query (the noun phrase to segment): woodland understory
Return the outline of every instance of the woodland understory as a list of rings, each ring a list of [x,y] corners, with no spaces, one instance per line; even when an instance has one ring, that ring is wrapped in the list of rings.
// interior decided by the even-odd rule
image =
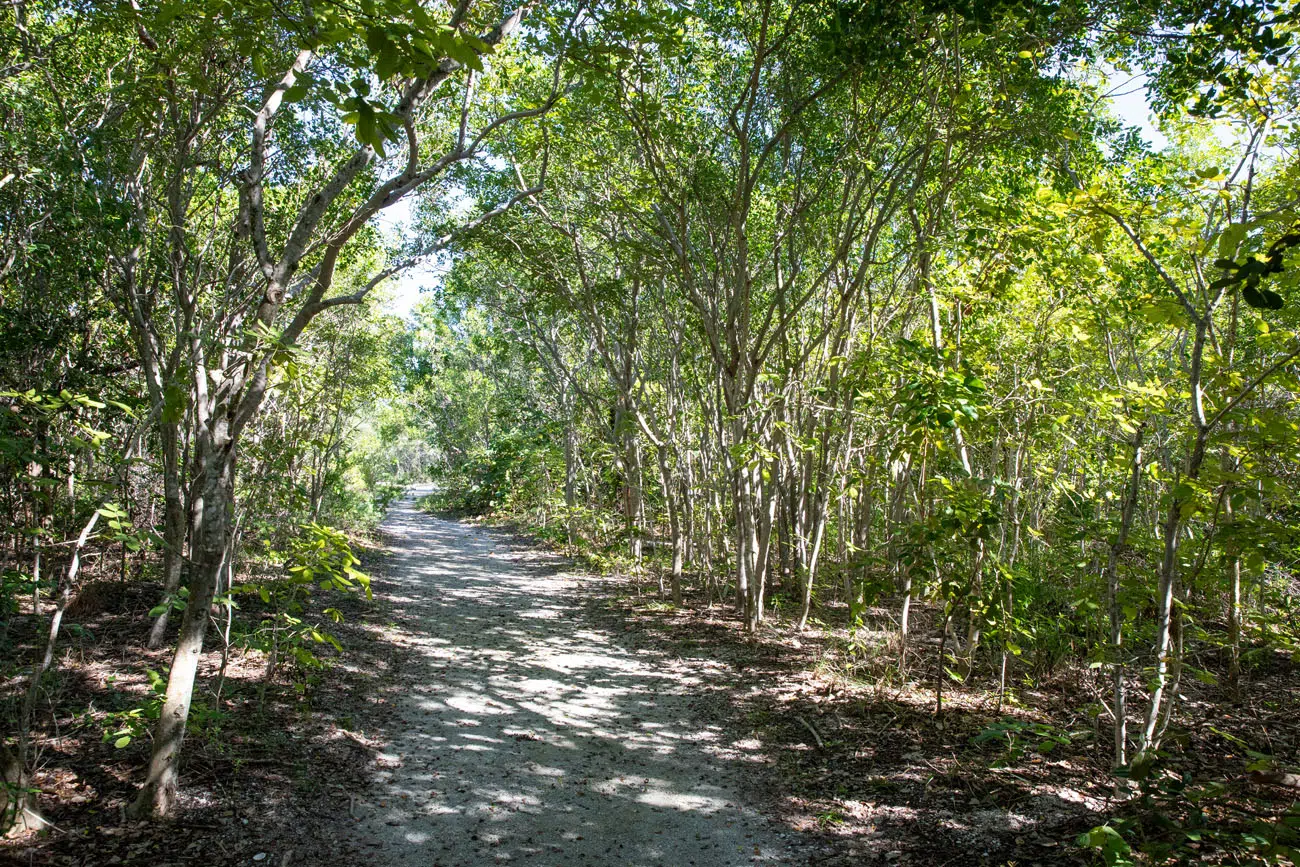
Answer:
[[[1300,840],[1298,713],[1300,490],[1300,8],[1294,0],[902,0],[498,4],[474,0],[11,2],[0,9],[0,798],[4,857],[59,863],[192,858],[249,858],[296,828],[306,857],[382,748],[385,690],[400,690],[401,651],[386,644],[379,525],[394,499],[423,482],[426,511],[507,526],[597,576],[588,612],[632,643],[732,661],[736,676],[715,708],[738,742],[766,759],[753,788],[783,820],[820,841],[822,861],[1140,864],[1295,862]]]

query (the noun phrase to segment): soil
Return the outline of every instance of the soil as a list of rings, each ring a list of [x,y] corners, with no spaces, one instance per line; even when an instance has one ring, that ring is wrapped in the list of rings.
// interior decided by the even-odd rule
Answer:
[[[323,863],[335,842],[337,820],[366,783],[381,745],[373,734],[389,719],[399,683],[392,674],[401,666],[400,652],[383,638],[385,580],[382,551],[364,551],[365,567],[374,574],[375,602],[353,595],[328,599],[345,617],[337,624],[315,614],[346,652],[319,651],[332,664],[324,671],[298,671],[282,665],[271,682],[264,685],[266,654],[233,644],[219,700],[217,696],[224,630],[211,626],[183,755],[179,810],[172,821],[152,823],[128,821],[124,812],[143,777],[150,742],[142,726],[128,745],[115,747],[122,716],[147,706],[152,695],[149,672],[166,672],[171,650],[150,651],[143,645],[160,588],[148,579],[122,582],[98,577],[87,582],[65,622],[55,666],[45,679],[34,735],[39,811],[53,826],[45,832],[0,841],[0,864],[43,865],[213,865],[267,863],[275,851],[278,863]],[[36,617],[27,609],[9,623],[18,659],[34,659],[48,625],[48,607]],[[234,634],[254,626],[260,617],[258,598],[241,596]],[[26,677],[3,684],[4,707],[15,708]]]
[[[396,505],[383,528],[387,549],[367,556],[376,600],[330,599],[346,619],[329,627],[345,648],[325,671],[276,680],[259,700],[266,657],[253,649],[232,652],[220,703],[213,694],[222,649],[212,647],[203,664],[205,706],[221,710],[191,732],[186,744],[182,808],[173,822],[125,822],[123,810],[143,774],[147,738],[119,749],[103,738],[112,714],[140,706],[149,693],[147,669],[165,670],[167,655],[141,645],[157,589],[141,580],[85,597],[44,693],[37,786],[53,831],[0,844],[0,863],[64,865],[443,865],[802,865],[1088,864],[1094,859],[1074,843],[1078,835],[1106,822],[1141,819],[1137,799],[1117,799],[1109,766],[1107,721],[1096,713],[1099,674],[1081,667],[1037,670],[1002,699],[986,683],[948,684],[942,714],[934,713],[935,613],[919,606],[908,663],[900,675],[886,609],[865,612],[865,629],[822,628],[798,634],[779,618],[749,636],[730,612],[701,600],[680,609],[667,605],[641,580],[587,574],[519,533],[424,515],[409,498]],[[1222,783],[1197,809],[1219,828],[1245,828],[1294,812],[1295,792],[1251,783],[1242,776],[1243,756],[1266,752],[1285,768],[1297,763],[1295,662],[1277,655],[1255,667],[1241,703],[1206,682],[1185,682],[1184,710],[1164,771],[1165,779]],[[46,619],[29,615],[8,624],[22,658],[32,658]],[[1135,825],[1148,841],[1181,840],[1194,816],[1169,812],[1164,825]],[[1223,860],[1209,847],[1182,851],[1207,864]],[[845,622],[847,611],[822,609],[826,622]],[[22,683],[3,685],[9,707]]]
[[[754,809],[748,788],[762,754],[732,740],[724,724],[732,667],[718,660],[682,656],[634,640],[618,624],[593,617],[588,603],[600,594],[594,580],[568,572],[563,561],[501,531],[468,526],[419,513],[409,500],[395,507],[384,527],[394,544],[388,572],[398,586],[389,638],[415,661],[400,673],[405,689],[371,788],[356,802],[349,860],[385,865],[576,864],[662,865],[800,864],[790,833]]]

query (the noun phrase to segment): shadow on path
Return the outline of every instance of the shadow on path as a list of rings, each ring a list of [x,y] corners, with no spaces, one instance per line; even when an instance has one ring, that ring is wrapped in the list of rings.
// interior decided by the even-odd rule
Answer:
[[[626,649],[608,629],[590,623],[573,577],[563,574],[547,556],[509,545],[501,535],[422,514],[409,497],[396,505],[385,523],[391,551],[387,566],[395,622],[387,638],[406,647],[414,662],[400,675],[403,692],[373,786],[356,808],[354,855],[377,864],[462,865],[496,864],[728,865],[796,862],[782,833],[739,800],[746,759],[728,746],[719,727],[693,706],[694,697],[728,675],[722,663]]]

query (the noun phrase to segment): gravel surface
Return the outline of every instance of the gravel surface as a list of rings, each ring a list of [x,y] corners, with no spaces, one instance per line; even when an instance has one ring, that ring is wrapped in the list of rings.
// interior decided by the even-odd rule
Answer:
[[[787,833],[744,803],[744,775],[760,770],[698,703],[697,696],[729,674],[721,663],[629,648],[613,626],[596,622],[585,609],[577,576],[564,574],[555,559],[512,543],[502,534],[424,515],[409,497],[395,506],[385,524],[391,552],[386,571],[396,588],[388,639],[410,648],[416,661],[404,668],[394,731],[379,759],[374,783],[353,805],[352,857],[372,865],[477,865],[503,863],[538,865],[731,865],[800,863]]]

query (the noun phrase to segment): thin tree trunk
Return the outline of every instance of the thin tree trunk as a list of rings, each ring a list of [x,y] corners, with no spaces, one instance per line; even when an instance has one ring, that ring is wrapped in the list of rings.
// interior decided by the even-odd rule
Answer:
[[[1160,724],[1169,677],[1171,645],[1175,613],[1174,608],[1177,580],[1177,558],[1182,520],[1182,509],[1186,500],[1176,495],[1171,501],[1162,531],[1163,551],[1159,579],[1159,591],[1158,629],[1155,650],[1155,683],[1138,749],[1141,754],[1158,747],[1157,731]],[[1198,479],[1205,452],[1205,431],[1201,431],[1197,436],[1188,465],[1187,479]],[[1175,699],[1171,694],[1170,703]]]
[[[947,673],[944,662],[947,641],[952,611],[952,604],[950,600],[945,605],[939,644],[937,649],[936,662],[935,713],[936,717],[941,716],[942,710],[943,684]]]
[[[80,555],[101,514],[96,510],[84,526],[74,546],[68,570],[58,590],[56,607],[52,615],[44,652],[40,661],[34,669],[30,678],[21,709],[17,735],[17,754],[15,758],[20,779],[27,778],[30,753],[30,732],[42,680],[53,663],[61,622],[70,599],[72,590],[80,569]],[[30,795],[21,798],[18,806],[23,824],[30,829],[37,830],[46,826],[46,822],[35,811],[35,797]]]
[[[167,629],[172,599],[180,587],[186,531],[184,495],[182,491],[178,424],[164,422],[160,427],[162,444],[164,475],[163,595],[160,604],[164,607],[152,625],[147,642],[149,649],[155,649],[161,647]]]
[[[567,513],[566,525],[568,546],[571,551],[574,547],[576,540],[576,528],[577,518],[575,513],[576,501],[576,434],[575,427],[571,419],[566,416],[564,442],[565,477],[564,488],[565,501]]]
[[[1110,624],[1110,640],[1112,659],[1112,709],[1114,718],[1113,739],[1114,745],[1113,760],[1115,768],[1123,768],[1127,763],[1127,712],[1123,639],[1123,620],[1119,594],[1120,588],[1118,567],[1119,557],[1127,547],[1127,540],[1132,527],[1141,486],[1145,424],[1141,424],[1134,435],[1128,480],[1122,505],[1120,525],[1115,538],[1110,546],[1106,570],[1107,596]]]
[[[1239,701],[1241,697],[1240,686],[1240,653],[1243,623],[1241,599],[1242,593],[1242,557],[1233,555],[1231,563],[1228,620],[1230,657],[1228,679],[1229,688],[1234,700]]]
[[[219,431],[204,435],[217,441],[201,446],[203,492],[201,508],[201,525],[194,534],[195,563],[190,583],[190,595],[185,609],[163,704],[154,734],[153,747],[146,780],[130,808],[132,816],[168,815],[175,804],[179,778],[179,761],[212,602],[229,542],[234,466],[233,445],[225,435],[224,420],[217,420]]]

